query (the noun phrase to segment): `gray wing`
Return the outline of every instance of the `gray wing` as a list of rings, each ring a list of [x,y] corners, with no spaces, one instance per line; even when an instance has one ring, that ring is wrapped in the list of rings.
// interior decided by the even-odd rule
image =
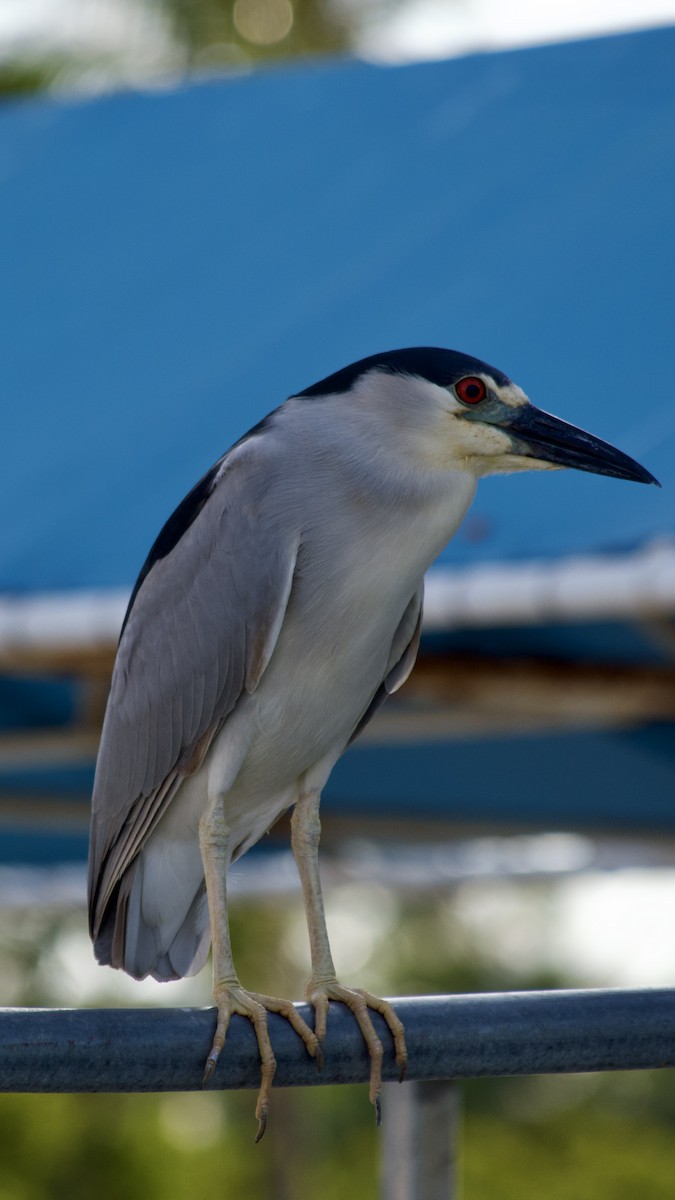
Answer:
[[[270,477],[255,460],[260,442],[253,453],[234,452],[208,474],[169,520],[153,548],[135,589],[118,649],[98,757],[93,794],[89,868],[89,912],[92,937],[96,938],[124,875],[166,809],[182,779],[198,768],[213,738],[244,692],[254,691],[271,657],[283,620],[293,580],[300,535],[283,519],[278,494],[273,492]]]
[[[423,608],[424,584],[422,583],[414,594],[405,611],[394,636],[385,677],[367,709],[352,734],[349,745],[357,738],[387,698],[401,687],[411,673],[416,660],[420,642]]]

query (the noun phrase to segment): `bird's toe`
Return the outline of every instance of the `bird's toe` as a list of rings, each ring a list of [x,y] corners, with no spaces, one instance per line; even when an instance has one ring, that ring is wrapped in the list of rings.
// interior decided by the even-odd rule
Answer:
[[[202,1085],[206,1085],[212,1078],[225,1041],[232,1014],[242,1015],[252,1022],[257,1041],[261,1064],[261,1081],[255,1110],[258,1121],[258,1128],[255,1141],[260,1141],[266,1129],[270,1100],[270,1095],[276,1069],[276,1060],[269,1035],[268,1012],[276,1013],[286,1018],[305,1045],[310,1056],[315,1058],[320,1070],[323,1063],[323,1057],[319,1040],[316,1034],[303,1019],[291,1001],[247,991],[240,984],[214,985],[214,996],[217,1007],[217,1023],[211,1049],[207,1057]]]
[[[238,984],[234,984],[214,985],[214,996],[217,1007],[217,1023],[211,1049],[207,1057],[202,1086],[208,1083],[214,1074],[226,1037],[232,1015],[236,1014],[246,1017],[253,1025],[261,1061],[261,1080],[256,1107],[256,1116],[258,1120],[258,1129],[255,1140],[259,1141],[265,1132],[271,1087],[276,1069],[276,1061],[270,1040],[267,1019],[267,1011],[279,1011],[261,1003],[261,997],[248,992]]]
[[[376,1011],[382,1015],[393,1037],[396,1060],[400,1070],[400,1078],[404,1078],[407,1062],[407,1051],[403,1025],[391,1004],[362,989],[348,988],[335,980],[318,983],[311,981],[307,990],[307,999],[315,1008],[315,1027],[320,1045],[325,1035],[329,1000],[337,1001],[346,1005],[354,1015],[367,1047],[371,1061],[371,1069],[369,1087],[369,1098],[375,1109],[376,1123],[380,1125],[382,1076],[383,1046],[373,1024],[369,1010]]]
[[[255,1001],[266,1011],[277,1013],[286,1019],[304,1043],[310,1056],[322,1060],[322,1056],[319,1037],[316,1031],[313,1031],[300,1015],[294,1004],[290,1001],[256,993],[250,993],[251,998]]]
[[[393,1037],[396,1062],[399,1068],[399,1081],[403,1081],[406,1075],[408,1058],[404,1027],[393,1006],[390,1002],[375,996],[364,989],[353,989],[362,996],[368,1008],[380,1013],[384,1019]]]

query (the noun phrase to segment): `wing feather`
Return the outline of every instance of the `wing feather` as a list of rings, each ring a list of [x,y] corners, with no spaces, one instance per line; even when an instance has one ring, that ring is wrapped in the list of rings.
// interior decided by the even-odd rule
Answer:
[[[269,662],[281,628],[292,586],[300,535],[283,509],[271,464],[260,462],[264,439],[257,438],[253,453],[245,443],[235,449],[217,473],[209,473],[214,482],[209,496],[199,493],[199,504],[191,524],[182,513],[182,533],[165,554],[144,567],[129,610],[117,654],[100,747],[93,793],[89,875],[90,927],[95,938],[120,883],[185,776],[201,763],[211,741],[245,690],[254,692]]]
[[[385,677],[351,736],[349,745],[357,738],[388,697],[400,688],[412,671],[416,660],[420,642],[423,610],[424,584],[422,583],[411,599],[398,626],[393,640]]]

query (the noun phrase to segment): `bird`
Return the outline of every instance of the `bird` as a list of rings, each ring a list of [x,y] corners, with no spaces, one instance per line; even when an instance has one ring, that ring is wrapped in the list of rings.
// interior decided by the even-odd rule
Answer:
[[[405,1032],[392,1003],[339,981],[331,954],[319,876],[320,795],[335,763],[389,695],[401,687],[413,668],[420,640],[425,572],[459,527],[483,475],[569,468],[660,486],[651,473],[612,445],[534,406],[520,387],[501,371],[468,354],[436,347],[413,347],[369,355],[291,396],[232,446],[202,477],[169,517],[152,546],[133,589],[120,636],[100,743],[93,788],[88,881],[89,925],[97,960],[139,979],[171,980],[198,973],[211,953],[217,1025],[203,1074],[206,1083],[214,1073],[233,1013],[252,1021],[260,1055],[261,1078],[256,1107],[258,1141],[266,1127],[275,1063],[266,1014],[285,1016],[320,1067],[330,1001],[343,1002],[353,1013],[370,1053],[370,1096],[379,1118],[383,1047],[369,1014],[379,1011],[387,1024],[402,1077],[407,1063]],[[235,971],[228,924],[227,869],[291,809],[291,841],[306,910],[311,962],[306,998],[314,1008],[313,1030],[291,1002],[244,989]]]

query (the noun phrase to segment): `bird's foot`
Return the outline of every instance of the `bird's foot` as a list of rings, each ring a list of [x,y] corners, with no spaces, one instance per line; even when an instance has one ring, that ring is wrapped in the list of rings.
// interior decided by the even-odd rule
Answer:
[[[259,1142],[265,1131],[269,1106],[270,1093],[276,1068],[276,1062],[269,1035],[267,1014],[272,1011],[286,1018],[305,1044],[309,1054],[321,1063],[321,1052],[318,1038],[298,1013],[290,1001],[246,991],[238,982],[214,985],[214,997],[217,1007],[217,1025],[211,1049],[207,1057],[202,1085],[206,1085],[212,1077],[224,1044],[231,1017],[235,1013],[248,1018],[254,1027],[261,1060],[261,1082],[255,1110],[258,1126],[255,1142]]]
[[[381,1124],[381,1099],[383,1046],[376,1032],[368,1010],[374,1010],[382,1015],[393,1037],[396,1059],[400,1072],[400,1080],[404,1080],[407,1064],[407,1052],[404,1028],[392,1005],[363,989],[347,988],[335,979],[321,982],[310,981],[306,994],[307,1000],[313,1005],[315,1012],[315,1031],[320,1048],[325,1038],[329,1001],[337,1001],[346,1005],[354,1015],[370,1054],[371,1066],[369,1097],[375,1108],[376,1124]]]

